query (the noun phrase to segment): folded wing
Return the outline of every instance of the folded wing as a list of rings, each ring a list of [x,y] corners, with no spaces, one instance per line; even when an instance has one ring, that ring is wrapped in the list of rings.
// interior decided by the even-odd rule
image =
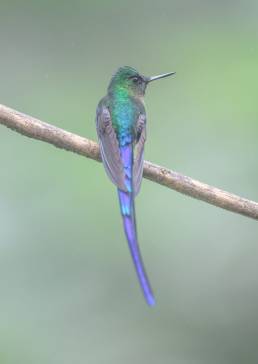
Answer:
[[[97,132],[99,140],[101,156],[107,174],[113,183],[120,189],[127,192],[127,189],[124,182],[125,180],[124,170],[120,154],[119,146],[117,138],[112,123],[110,113],[107,107],[100,105],[97,110],[96,122],[97,126]]]
[[[146,119],[145,115],[141,114],[140,115],[137,122],[136,129],[137,140],[135,146],[135,152],[133,172],[134,190],[134,195],[138,195],[141,185],[142,177],[143,173],[144,155],[144,146],[146,139]]]

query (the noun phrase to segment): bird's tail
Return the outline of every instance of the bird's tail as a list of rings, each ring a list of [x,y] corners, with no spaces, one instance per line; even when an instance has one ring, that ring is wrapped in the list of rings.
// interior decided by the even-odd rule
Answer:
[[[147,303],[151,306],[155,305],[155,300],[147,275],[145,271],[144,266],[138,244],[136,223],[135,214],[134,202],[133,183],[132,179],[133,171],[132,173],[133,163],[133,153],[131,144],[126,146],[120,149],[123,162],[124,166],[126,181],[125,182],[128,192],[123,191],[118,188],[118,193],[121,213],[122,215],[125,234],[127,238],[128,243],[131,254],[142,290]]]

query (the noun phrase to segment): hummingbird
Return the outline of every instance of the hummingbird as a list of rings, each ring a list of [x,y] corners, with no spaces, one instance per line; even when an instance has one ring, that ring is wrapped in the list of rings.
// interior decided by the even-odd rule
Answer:
[[[149,306],[155,305],[155,298],[145,270],[138,243],[135,210],[135,198],[140,190],[143,172],[144,154],[144,146],[146,139],[146,113],[144,103],[144,98],[146,87],[150,82],[173,75],[175,72],[167,73],[151,77],[146,77],[133,68],[128,66],[123,66],[118,69],[112,77],[109,83],[106,96],[101,99],[97,107],[96,116],[96,126],[102,160],[104,166],[107,174],[111,181],[116,185],[118,192],[118,196],[125,234],[141,288],[146,301]]]

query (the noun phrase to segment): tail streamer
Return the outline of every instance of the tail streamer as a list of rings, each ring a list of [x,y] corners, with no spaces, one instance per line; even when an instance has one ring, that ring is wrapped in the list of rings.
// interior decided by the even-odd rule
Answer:
[[[131,144],[126,146],[120,148],[120,149],[124,167],[126,180],[125,183],[129,192],[126,192],[118,189],[118,193],[120,205],[121,214],[123,219],[123,224],[125,233],[138,278],[147,304],[151,306],[155,305],[155,299],[147,276],[142,259],[138,243],[137,234],[136,220],[135,215],[134,198],[133,187],[132,175],[133,161],[133,152]]]

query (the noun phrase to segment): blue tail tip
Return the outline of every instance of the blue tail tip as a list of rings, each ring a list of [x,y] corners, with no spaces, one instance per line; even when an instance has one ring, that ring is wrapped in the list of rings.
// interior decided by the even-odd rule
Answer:
[[[156,302],[154,296],[150,296],[146,297],[147,304],[151,307],[155,306],[156,304]]]

